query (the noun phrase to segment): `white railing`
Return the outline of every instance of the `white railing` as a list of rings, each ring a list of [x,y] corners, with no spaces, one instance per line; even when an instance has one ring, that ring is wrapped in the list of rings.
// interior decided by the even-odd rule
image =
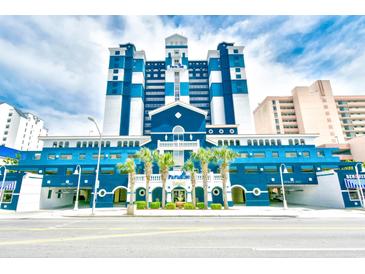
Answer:
[[[210,182],[221,183],[222,179],[221,175],[219,174],[209,173],[208,176],[208,181]],[[159,174],[152,174],[151,177],[150,183],[161,183],[161,175]],[[145,175],[143,174],[139,175],[136,175],[136,183],[145,183]],[[190,178],[177,178],[173,176],[169,176],[168,181],[179,181],[177,180],[186,181],[190,181]],[[197,174],[196,175],[196,179],[197,183],[201,183],[203,180],[202,176],[203,177],[201,173]]]
[[[158,148],[165,149],[190,149],[199,148],[199,140],[195,141],[158,141]]]

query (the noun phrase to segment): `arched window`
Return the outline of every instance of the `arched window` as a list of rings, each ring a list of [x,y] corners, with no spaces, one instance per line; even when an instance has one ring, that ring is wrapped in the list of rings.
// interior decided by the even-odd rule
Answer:
[[[106,141],[106,147],[110,147],[110,141]]]
[[[236,146],[240,146],[240,140],[236,140],[235,143]]]
[[[249,139],[247,142],[248,147],[249,146],[252,146],[252,140]]]
[[[81,142],[79,141],[77,141],[76,147],[79,148],[81,147]]]
[[[61,140],[58,145],[59,148],[62,148],[63,146],[63,142]]]
[[[117,144],[118,147],[121,147],[122,145],[122,141],[118,141]]]
[[[224,146],[228,146],[228,140],[224,140]]]
[[[299,140],[297,139],[295,139],[294,142],[295,145],[299,145]]]
[[[136,147],[140,146],[140,142],[139,141],[135,141],[135,145]]]
[[[218,146],[222,146],[222,140],[218,140]]]
[[[293,140],[291,139],[289,139],[289,145],[293,145]]]
[[[87,147],[87,142],[85,141],[82,142],[82,147]]]
[[[300,139],[300,143],[301,145],[305,145],[305,140],[304,139]]]
[[[253,141],[253,145],[256,146],[258,146],[258,142],[255,138]]]
[[[234,146],[234,140],[230,140],[229,143],[230,146]]]
[[[93,147],[93,142],[91,141],[88,142],[88,147]]]
[[[277,139],[277,145],[280,146],[282,145],[282,143],[280,139]]]
[[[128,146],[131,147],[135,146],[134,145],[134,142],[133,141],[129,141],[129,142]]]
[[[264,145],[264,142],[261,138],[259,141],[259,145],[262,146]]]
[[[265,146],[270,146],[270,142],[269,139],[265,139]]]
[[[98,147],[99,143],[98,145],[98,141],[95,141],[94,143],[94,147]]]
[[[54,148],[57,147],[57,142],[53,142],[53,146]]]
[[[68,148],[69,146],[69,141],[66,141],[65,143],[65,147]]]
[[[185,131],[183,127],[179,125],[178,125],[174,127],[172,131],[173,133],[173,140],[175,141],[184,140],[184,133]]]
[[[274,139],[271,139],[271,146],[275,146],[275,144],[276,144]]]

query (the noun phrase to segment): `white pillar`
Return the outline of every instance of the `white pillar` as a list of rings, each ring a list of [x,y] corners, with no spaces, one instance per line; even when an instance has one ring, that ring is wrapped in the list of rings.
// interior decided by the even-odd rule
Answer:
[[[172,197],[171,192],[166,192],[167,197],[166,198],[166,202],[171,202],[172,201]]]
[[[187,202],[192,202],[192,193],[191,192],[187,192]]]

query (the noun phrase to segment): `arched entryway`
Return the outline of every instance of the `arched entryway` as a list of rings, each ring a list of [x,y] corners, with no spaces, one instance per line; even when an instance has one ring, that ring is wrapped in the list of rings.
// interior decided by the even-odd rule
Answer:
[[[187,198],[187,191],[182,187],[175,187],[172,191],[172,201],[175,202],[186,202]]]
[[[139,188],[137,188],[136,191],[136,201],[145,201],[146,199],[146,192],[145,188],[141,187]]]
[[[204,202],[204,191],[203,187],[198,187],[194,188],[196,189],[196,200],[197,204],[199,202]]]
[[[211,193],[212,195],[212,203],[219,203],[223,205],[223,196],[222,189],[220,187],[217,187],[213,188]]]
[[[127,198],[127,189],[123,187],[121,187],[114,190],[113,205],[115,207],[124,207],[126,206]]]
[[[245,191],[243,187],[237,186],[233,186],[231,189],[231,191],[232,201],[234,205],[244,205],[246,202]]]
[[[162,202],[162,187],[157,187],[153,189],[152,194],[152,201],[154,202],[159,201],[157,202]]]

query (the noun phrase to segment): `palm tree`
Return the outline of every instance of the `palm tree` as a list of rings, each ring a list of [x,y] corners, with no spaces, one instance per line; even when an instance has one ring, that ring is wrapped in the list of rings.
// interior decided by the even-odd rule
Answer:
[[[155,150],[153,153],[154,158],[157,163],[159,167],[159,171],[161,175],[162,185],[162,208],[166,207],[165,206],[166,200],[166,183],[168,176],[168,172],[171,167],[174,166],[174,162],[172,153],[169,153],[159,154],[159,152]]]
[[[208,175],[209,171],[208,168],[209,162],[213,159],[213,155],[211,149],[209,149],[199,148],[197,152],[193,152],[192,155],[192,159],[197,160],[200,162],[200,167],[201,165],[203,183],[204,193],[204,206],[206,210],[208,207]]]
[[[149,149],[145,147],[141,149],[136,155],[137,158],[141,159],[142,162],[144,162],[144,169],[146,180],[146,196],[145,194],[146,204],[148,208],[149,206],[149,186],[152,172],[152,168],[154,159],[153,155],[150,149]]]
[[[220,147],[222,148],[216,148],[213,150],[214,160],[219,164],[222,181],[224,207],[224,209],[228,209],[227,192],[227,186],[228,170],[230,162],[234,160],[238,156],[237,153],[225,147]]]
[[[195,209],[196,205],[196,176],[195,178],[196,173],[196,169],[194,163],[192,159],[189,159],[189,160],[185,162],[183,169],[185,171],[190,173],[192,189],[192,202],[194,206]]]
[[[129,204],[133,206],[134,202],[134,198],[135,192],[134,194],[136,172],[135,169],[135,163],[133,159],[127,159],[127,161],[123,164],[121,163],[117,164],[117,168],[119,171],[120,172],[124,173],[128,173],[130,185],[130,199]]]

